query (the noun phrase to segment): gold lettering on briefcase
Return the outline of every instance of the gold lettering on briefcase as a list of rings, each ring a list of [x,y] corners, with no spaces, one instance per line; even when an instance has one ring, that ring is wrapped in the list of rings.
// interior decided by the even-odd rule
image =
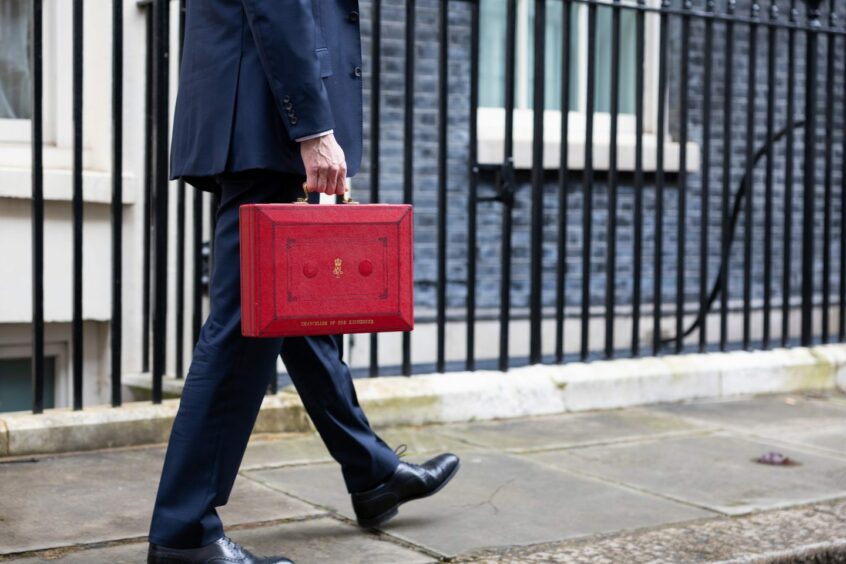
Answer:
[[[341,278],[339,277],[343,274],[342,265],[342,259],[337,257],[334,261],[334,266],[333,273],[336,278]]]

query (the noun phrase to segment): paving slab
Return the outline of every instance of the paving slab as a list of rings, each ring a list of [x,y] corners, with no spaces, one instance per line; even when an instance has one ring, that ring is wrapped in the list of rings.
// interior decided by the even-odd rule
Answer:
[[[735,515],[846,496],[846,460],[757,440],[723,434],[708,436],[673,437],[655,441],[524,455],[528,458],[559,468],[582,472],[727,514]],[[797,466],[771,466],[754,463],[754,459],[773,449],[800,462]]]
[[[760,513],[742,517],[725,517],[685,524],[556,543],[523,547],[466,555],[454,562],[510,562],[524,564],[559,562],[599,564],[679,564],[708,562],[773,564],[802,563],[836,564],[846,562],[846,500]]]
[[[774,439],[800,445],[807,445],[822,449],[836,455],[846,457],[846,421],[837,421],[835,422],[827,422],[822,425],[804,428],[792,428],[788,427],[768,429],[760,434]]]
[[[826,394],[826,398],[828,401],[846,406],[846,390],[842,391],[836,391],[830,392]]]
[[[560,448],[621,441],[644,437],[674,434],[699,430],[705,428],[675,416],[636,408],[632,409],[581,413],[467,424],[455,424],[441,427],[439,432],[472,444],[515,452]]]
[[[260,468],[328,462],[333,461],[319,435],[310,433],[279,438],[269,437],[257,437],[249,442],[241,468],[243,470]],[[437,432],[438,427],[401,427],[397,428],[378,430],[377,434],[393,448],[406,443],[408,455],[450,451],[458,449],[467,449],[467,445]]]
[[[315,434],[302,434],[291,437],[278,438],[260,438],[252,439],[248,444],[241,466],[241,470],[277,466],[331,462],[332,459],[320,437]]]
[[[24,461],[0,463],[0,554],[70,545],[144,536],[148,533],[150,519],[163,461],[163,448],[88,453],[36,459],[33,463]],[[306,516],[321,513],[312,506],[244,478],[236,480],[228,504],[218,510],[226,525]]]
[[[451,483],[440,494],[402,506],[398,516],[384,526],[386,533],[447,556],[485,547],[544,542],[616,530],[650,526],[699,518],[713,513],[546,467],[512,455],[481,451],[462,452],[462,467]],[[353,517],[350,501],[337,468],[328,465],[317,467],[293,467],[245,472],[245,475],[298,497],[336,510],[344,516]]]
[[[348,564],[419,564],[437,562],[434,558],[380,538],[376,535],[361,531],[357,528],[333,519],[319,518],[318,519],[287,523],[268,527],[234,530],[227,534],[253,552],[260,555],[283,554],[299,564],[334,564],[341,562]],[[131,543],[113,546],[70,551],[64,554],[46,557],[13,560],[20,564],[32,564],[45,561],[72,564],[108,563],[113,564],[141,564],[146,562],[147,543]]]
[[[147,543],[136,543],[120,544],[110,546],[86,548],[76,548],[68,550],[58,549],[30,557],[13,558],[9,561],[19,564],[32,564],[46,562],[57,562],[65,564],[94,564],[98,563],[121,564],[142,564],[146,562]]]
[[[688,419],[743,431],[758,432],[774,427],[796,427],[827,424],[846,420],[846,403],[833,400],[822,394],[816,394],[809,397],[801,395],[777,395],[716,401],[712,400],[683,403],[658,405],[649,409],[656,412],[674,414]]]

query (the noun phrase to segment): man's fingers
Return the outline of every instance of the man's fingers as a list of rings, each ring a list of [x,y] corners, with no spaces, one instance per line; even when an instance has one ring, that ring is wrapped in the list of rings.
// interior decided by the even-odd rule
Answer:
[[[326,195],[332,195],[336,193],[338,170],[337,166],[331,165],[327,170],[327,184]]]
[[[317,191],[322,193],[326,192],[327,182],[327,170],[325,166],[321,166],[317,174],[316,185]]]
[[[347,170],[343,151],[336,141],[331,133],[314,139],[303,141],[301,145],[301,154],[306,170],[306,180],[309,191],[324,193],[328,195],[336,194],[341,195],[345,193],[346,189],[345,181]]]
[[[335,194],[342,196],[346,193],[346,167],[342,165],[338,173]]]
[[[308,191],[312,192],[316,191],[317,183],[317,168],[308,167],[306,171],[306,186]]]

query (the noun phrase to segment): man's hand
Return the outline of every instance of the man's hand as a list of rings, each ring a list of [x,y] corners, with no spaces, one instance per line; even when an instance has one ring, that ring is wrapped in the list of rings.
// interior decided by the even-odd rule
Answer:
[[[306,183],[308,190],[324,193],[331,195],[335,194],[342,195],[346,192],[345,178],[347,170],[344,152],[331,133],[317,137],[300,142],[301,155],[304,164],[307,178]]]

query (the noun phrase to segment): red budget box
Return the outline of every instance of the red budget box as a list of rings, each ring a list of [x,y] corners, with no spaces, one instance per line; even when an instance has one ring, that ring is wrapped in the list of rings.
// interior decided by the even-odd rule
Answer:
[[[293,203],[289,204],[247,204],[240,207],[240,246],[242,335],[253,337],[269,337],[397,331],[410,331],[413,327],[413,244],[412,209],[411,205],[367,204],[314,205]]]

